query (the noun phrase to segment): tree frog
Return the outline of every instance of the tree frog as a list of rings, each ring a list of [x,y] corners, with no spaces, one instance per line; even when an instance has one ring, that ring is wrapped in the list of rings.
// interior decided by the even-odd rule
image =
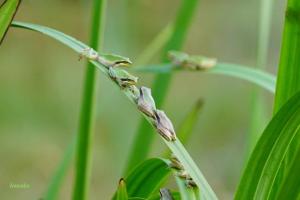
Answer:
[[[203,70],[208,69],[213,67],[217,64],[217,60],[214,58],[210,58],[202,56],[193,55],[189,55],[183,52],[175,51],[170,51],[168,54],[168,56],[172,63],[177,66],[182,66],[182,67],[194,70]]]
[[[82,53],[80,53],[79,59],[83,58],[81,57],[85,57],[88,59],[96,61],[103,65],[107,68],[114,67],[127,67],[131,65],[132,63],[128,58],[121,56],[113,54],[98,54],[98,52],[93,49],[88,47],[82,50]]]
[[[160,110],[156,110],[156,121],[154,124],[159,134],[168,141],[175,141],[176,139],[176,134],[172,123],[165,113],[165,112]]]
[[[152,118],[153,120],[156,116],[155,115],[156,107],[155,102],[151,94],[151,89],[143,86],[139,89],[140,92],[139,97],[137,100],[137,105],[139,110],[141,111],[146,115]]]
[[[112,80],[113,79],[121,88],[124,88],[132,85],[136,85],[138,78],[132,75],[125,70],[118,68],[113,67],[109,67],[108,70],[108,74]]]

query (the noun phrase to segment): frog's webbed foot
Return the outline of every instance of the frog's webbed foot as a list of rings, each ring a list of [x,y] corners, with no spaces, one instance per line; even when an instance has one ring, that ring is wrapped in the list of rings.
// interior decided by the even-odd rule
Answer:
[[[93,60],[98,60],[99,54],[98,56],[98,52],[97,52],[93,49],[89,47],[86,48],[85,47],[79,55],[79,60],[80,60],[85,57],[88,59]]]

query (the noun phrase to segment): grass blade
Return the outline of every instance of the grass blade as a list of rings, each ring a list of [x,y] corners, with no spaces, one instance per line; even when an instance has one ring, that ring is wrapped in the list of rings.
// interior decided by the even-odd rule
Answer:
[[[59,191],[62,186],[63,181],[71,165],[71,163],[73,159],[75,150],[75,146],[76,142],[74,138],[73,140],[69,145],[66,150],[63,157],[58,166],[57,169],[52,177],[52,178],[48,187],[47,191],[45,195],[45,200],[54,200],[58,199],[59,193]]]
[[[300,29],[300,22],[299,18],[300,8],[300,1],[296,0],[288,0],[287,5],[285,21],[283,34],[283,38],[281,50],[280,61],[277,80],[275,100],[274,110],[275,114],[285,102],[293,95],[300,90],[300,56],[299,58],[300,52],[300,36],[298,33]]]
[[[167,53],[170,49],[177,50],[181,49],[186,36],[187,31],[192,19],[192,17],[195,11],[197,6],[198,0],[182,0],[182,3],[174,24],[174,27],[170,39],[166,45],[164,49],[162,60],[165,61]],[[140,123],[135,137],[133,143],[129,156],[127,165],[125,168],[125,173],[129,171],[133,167],[140,162],[144,160],[147,156],[150,150],[151,146],[153,142],[153,134],[151,134],[152,131],[146,121],[142,119]],[[155,97],[157,106],[161,107],[165,98],[171,78],[171,74],[161,74],[156,77],[153,86],[153,96]]]
[[[299,140],[300,134],[300,93],[298,93],[288,101],[273,118],[263,133],[258,142],[252,154],[244,172],[237,191],[235,199],[239,200],[242,199],[268,199],[273,192],[279,188],[274,187],[274,182],[283,163],[284,158],[290,147],[290,144],[295,140]]]
[[[234,77],[238,78],[242,80],[248,81],[257,85],[267,90],[272,93],[276,93],[275,92],[276,79],[274,75],[255,69],[248,67],[235,64],[225,63],[217,63],[213,68],[205,70],[199,70],[199,72],[207,73],[218,74]],[[184,70],[184,69],[176,67],[171,64],[158,64],[156,65],[149,65],[142,67],[137,67],[132,69],[132,70],[137,72],[160,73],[169,73],[173,71],[180,71]],[[193,71],[196,72],[198,71]]]
[[[87,63],[85,75],[85,79],[82,96],[82,100],[79,124],[78,137],[76,151],[76,162],[75,179],[73,191],[73,200],[83,200],[87,198],[87,194],[88,192],[90,175],[91,165],[91,147],[93,127],[94,116],[93,114],[95,97],[96,89],[96,69],[91,63]],[[103,27],[104,7],[105,0],[93,0],[93,12],[91,33],[90,44],[94,49],[98,49],[98,46],[101,39],[101,35]]]
[[[299,18],[300,6],[300,2],[296,0],[288,0],[285,15],[285,20],[281,48],[281,52],[278,73],[274,106],[274,113],[276,113],[287,100],[296,93],[300,90],[300,56],[300,36],[298,33],[300,29],[300,22]],[[285,159],[285,163],[280,170],[279,175],[275,183],[278,188],[280,184],[288,169],[287,165],[292,161],[295,153],[293,149],[297,149],[300,144],[300,140],[297,141],[295,140]],[[275,197],[275,194],[272,194],[272,197]]]
[[[21,0],[5,0],[0,6],[0,46],[2,42],[15,15]]]
[[[121,179],[119,182],[119,184],[116,196],[116,200],[128,200],[128,196],[127,191],[126,184],[124,179]]]
[[[271,24],[271,20],[272,0],[260,0],[260,15],[258,35],[257,55],[257,59],[256,64],[258,69],[265,69],[267,65],[268,52],[269,40],[269,35]],[[267,119],[265,106],[263,102],[262,90],[259,88],[254,88],[252,95],[252,110],[250,127],[248,143],[248,148],[246,153],[248,157],[253,149],[259,137],[262,132],[265,125],[266,125]]]
[[[188,114],[187,115],[181,125],[178,132],[178,137],[183,144],[187,142],[199,118],[199,115],[203,107],[203,101],[200,99],[199,99]]]
[[[201,190],[201,194],[203,194],[205,200],[206,199],[212,200],[217,198],[213,191],[209,185],[199,169],[183,146],[179,140],[175,138],[175,141],[167,141],[164,137],[160,136],[172,152],[178,159],[182,164],[187,172],[196,183]],[[26,28],[30,30],[34,30],[40,32],[49,36],[65,44],[79,53],[84,52],[82,51],[88,47],[81,42],[67,35],[55,30],[41,26],[17,22],[13,25],[20,28]],[[129,89],[123,88],[121,91],[126,95],[128,99],[136,105],[135,94],[133,90],[137,90],[134,85]],[[108,77],[109,77],[112,82],[114,80],[109,76],[108,67],[103,62],[102,64],[98,62],[93,60],[88,60],[92,63],[101,71]],[[143,114],[144,118],[151,124],[153,124],[149,116]],[[100,53],[100,55],[101,59],[105,59],[103,56],[102,58]],[[106,63],[110,61],[106,60]]]
[[[212,200],[217,199],[217,197],[204,177],[202,173],[197,166],[182,144],[178,139],[174,142],[170,142],[163,140],[172,152],[178,159],[180,161],[184,168],[192,178],[200,189],[201,191],[201,195],[203,195],[203,199]]]
[[[131,171],[129,174],[125,179],[125,180],[127,184],[127,190],[129,198],[136,197],[143,198],[147,198],[152,195],[156,192],[158,192],[159,189],[171,172],[171,170],[168,165],[164,160],[157,158],[153,158],[147,160],[143,162]]]
[[[276,198],[276,200],[288,199],[291,200],[299,200],[300,198],[300,181],[299,176],[296,175],[299,174],[300,170],[300,149],[299,147],[295,157],[283,182],[279,190],[278,195]]]

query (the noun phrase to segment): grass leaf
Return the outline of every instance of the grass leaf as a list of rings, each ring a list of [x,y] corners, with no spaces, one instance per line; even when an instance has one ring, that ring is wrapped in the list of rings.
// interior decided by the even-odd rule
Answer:
[[[300,90],[300,56],[300,34],[299,36],[300,24],[299,16],[300,10],[300,1],[296,0],[288,0],[286,9],[285,14],[285,21],[284,25],[279,66],[278,73],[274,106],[274,114],[285,104],[288,99]],[[274,184],[279,187],[280,183],[284,177],[288,169],[287,165],[289,165],[292,161],[295,153],[294,149],[299,148],[300,144],[300,139],[294,141],[291,148],[287,154],[285,159],[285,163],[280,170],[279,174],[280,174]],[[276,195],[275,194],[271,194],[272,198]]]
[[[166,161],[158,158],[153,158],[147,160],[143,162],[131,171],[127,177],[125,179],[127,186],[128,195],[130,198],[135,197],[143,198],[147,198],[156,192],[158,192],[161,186],[166,180],[166,179],[171,172],[171,170],[168,165]]]
[[[92,151],[91,143],[92,143],[93,124],[94,118],[93,112],[95,109],[96,83],[97,78],[96,73],[96,68],[92,64],[88,62],[86,68],[85,77],[82,95],[81,109],[80,111],[78,133],[78,137],[76,149],[76,159],[75,178],[73,192],[73,200],[83,200],[87,198],[90,178]],[[106,0],[93,0],[93,6],[91,31],[90,44],[92,48],[97,49],[100,41],[103,30],[104,6]]]
[[[267,90],[272,93],[275,93],[275,89],[276,79],[274,75],[267,73],[263,71],[240,65],[227,63],[222,63],[220,62],[210,69],[204,70],[198,70],[202,73],[206,73],[219,74],[238,78],[242,80],[248,81],[257,85]],[[155,65],[148,65],[141,67],[132,68],[133,71],[141,72],[162,73],[170,73],[173,71],[179,71],[186,70],[181,68],[176,67],[171,64],[157,64]],[[197,72],[198,71],[193,71],[193,72]]]
[[[271,193],[278,190],[278,188],[274,186],[274,182],[278,174],[279,169],[283,163],[284,158],[290,147],[290,144],[295,140],[299,140],[300,134],[300,93],[298,93],[288,101],[278,112],[273,118],[263,133],[256,146],[252,154],[244,172],[237,191],[235,199],[239,200],[242,199],[268,199]]]
[[[300,56],[300,36],[299,32],[300,28],[300,22],[299,18],[300,8],[300,1],[296,0],[288,0],[287,5],[282,44],[281,49],[280,62],[278,72],[276,91],[275,99],[274,112],[278,111],[282,105],[284,105],[287,100],[297,92],[300,90]]]
[[[21,1],[22,0],[5,0],[0,6],[0,44],[1,44],[10,25],[14,17],[19,5]]]
[[[49,185],[47,189],[47,191],[45,195],[45,200],[54,200],[58,199],[59,193],[59,191],[62,186],[63,180],[65,177],[71,165],[71,161],[73,160],[75,149],[75,144],[76,142],[74,138],[73,140],[68,146],[56,170],[53,175]]]
[[[300,148],[298,148],[298,150],[288,171],[279,190],[278,195],[276,198],[278,200],[286,199],[293,200],[293,199],[298,200],[300,199],[300,179],[298,175],[300,171]]]
[[[259,22],[257,50],[257,54],[256,67],[259,69],[266,69],[268,59],[268,55],[269,39],[271,27],[272,6],[273,0],[260,0],[260,13]],[[249,157],[259,137],[267,123],[268,118],[267,115],[266,106],[264,103],[264,99],[262,91],[260,88],[254,88],[251,95],[252,101],[252,109],[251,117],[250,128],[247,141],[248,146],[246,154],[246,157]]]
[[[120,179],[118,189],[116,195],[116,200],[128,200],[128,196],[127,191],[126,184],[124,179]]]

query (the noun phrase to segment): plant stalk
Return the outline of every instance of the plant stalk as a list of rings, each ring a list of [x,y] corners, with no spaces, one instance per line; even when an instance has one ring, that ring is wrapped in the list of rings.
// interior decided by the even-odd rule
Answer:
[[[81,109],[79,123],[78,137],[77,144],[76,161],[75,180],[73,192],[73,200],[83,200],[87,199],[89,185],[90,179],[92,156],[92,142],[93,132],[94,112],[95,108],[96,86],[96,81],[97,77],[96,68],[92,64],[88,62],[86,68],[84,85],[82,99]],[[91,30],[90,45],[93,49],[98,49],[99,43],[101,42],[101,38],[103,30],[104,14],[104,10],[105,0],[93,0],[93,9]]]

